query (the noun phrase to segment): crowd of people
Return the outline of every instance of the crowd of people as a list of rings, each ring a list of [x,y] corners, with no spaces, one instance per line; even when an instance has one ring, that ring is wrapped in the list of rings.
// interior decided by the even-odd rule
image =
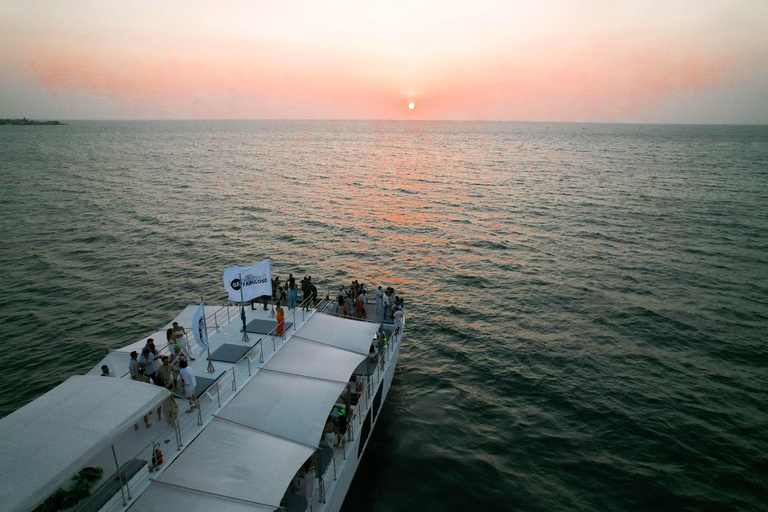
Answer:
[[[356,280],[355,280],[345,289],[344,285],[340,285],[335,295],[337,304],[334,312],[343,316],[353,316],[359,318],[367,318],[368,313],[365,307],[368,300],[368,293],[365,286]],[[374,291],[376,306],[374,313],[375,317],[384,320],[396,320],[396,312],[400,312],[399,316],[401,317],[404,304],[403,299],[395,294],[394,288],[390,287],[384,289],[379,285]]]
[[[189,365],[189,361],[195,359],[185,353],[177,337],[171,331],[184,332],[176,322],[168,331],[169,346],[173,340],[170,354],[160,355],[152,337],[148,339],[140,354],[136,351],[131,351],[128,366],[129,379],[136,381],[155,384],[168,390],[169,396],[167,400],[158,407],[156,413],[159,421],[164,417],[169,425],[173,425],[178,413],[178,406],[173,396],[178,387],[189,402],[189,408],[185,411],[191,414],[197,407],[197,401],[195,393],[196,383],[195,375]],[[102,377],[115,377],[107,365],[102,365]],[[151,428],[149,418],[155,411],[149,411],[143,418],[145,428]],[[137,422],[134,427],[137,431],[139,427]]]

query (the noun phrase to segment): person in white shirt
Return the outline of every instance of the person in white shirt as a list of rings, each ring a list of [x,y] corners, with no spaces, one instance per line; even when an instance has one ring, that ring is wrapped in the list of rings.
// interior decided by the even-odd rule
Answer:
[[[184,392],[184,396],[190,401],[190,408],[184,412],[191,413],[197,407],[195,394],[196,384],[196,380],[193,372],[188,366],[187,360],[181,360],[179,364],[180,368],[181,385]]]
[[[398,328],[402,325],[403,312],[398,307],[393,314],[394,322],[393,331],[393,335],[398,332]]]

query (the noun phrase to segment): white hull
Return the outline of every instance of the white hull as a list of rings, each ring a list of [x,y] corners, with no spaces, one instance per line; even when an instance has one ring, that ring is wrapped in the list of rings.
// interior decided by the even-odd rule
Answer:
[[[361,438],[362,425],[360,421],[356,421],[354,431],[355,440],[346,447],[346,461],[338,455],[339,461],[338,468],[340,472],[335,480],[329,479],[326,491],[326,504],[319,503],[317,507],[311,510],[321,512],[338,512],[342,506],[360,463],[365,454],[368,445],[391,387],[400,350],[401,343],[397,343],[392,350],[391,359],[387,364],[382,383],[382,397],[375,418],[372,422],[369,435],[365,439]],[[361,441],[363,443],[362,452],[358,458]],[[368,415],[373,416],[373,409],[369,408]],[[369,403],[373,404],[373,396]]]

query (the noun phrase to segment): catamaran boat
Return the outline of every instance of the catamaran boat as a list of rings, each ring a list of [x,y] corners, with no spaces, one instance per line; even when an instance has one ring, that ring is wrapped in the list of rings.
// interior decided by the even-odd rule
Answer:
[[[130,379],[128,372],[131,351],[141,352],[149,337],[110,353],[87,374],[75,376],[0,421],[0,509],[11,512],[76,511],[186,512],[199,511],[305,511],[332,512],[339,511],[367,446],[392,382],[402,342],[404,318],[393,320],[366,304],[367,320],[337,314],[336,301],[324,300],[315,305],[305,303],[285,313],[283,336],[278,335],[274,306],[242,309],[238,306],[204,307],[209,355],[200,354],[189,335],[195,360],[188,363],[196,377],[196,406],[190,414],[187,399],[162,387]],[[191,305],[161,330],[151,336],[162,354],[174,349],[165,343],[166,329],[176,322],[190,332],[197,305]],[[105,364],[118,379],[100,376]]]

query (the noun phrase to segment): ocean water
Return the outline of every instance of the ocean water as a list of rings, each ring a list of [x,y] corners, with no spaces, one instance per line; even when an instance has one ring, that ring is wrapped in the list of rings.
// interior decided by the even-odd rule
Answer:
[[[166,122],[75,122],[59,127],[0,127],[0,417],[8,414],[69,377],[89,370],[106,352],[149,334],[202,295],[210,303],[223,302],[222,269],[272,257],[274,275],[313,275],[322,293],[353,279],[394,287],[406,301],[408,331],[391,393],[343,511],[768,510],[768,127],[416,122],[192,121]]]

